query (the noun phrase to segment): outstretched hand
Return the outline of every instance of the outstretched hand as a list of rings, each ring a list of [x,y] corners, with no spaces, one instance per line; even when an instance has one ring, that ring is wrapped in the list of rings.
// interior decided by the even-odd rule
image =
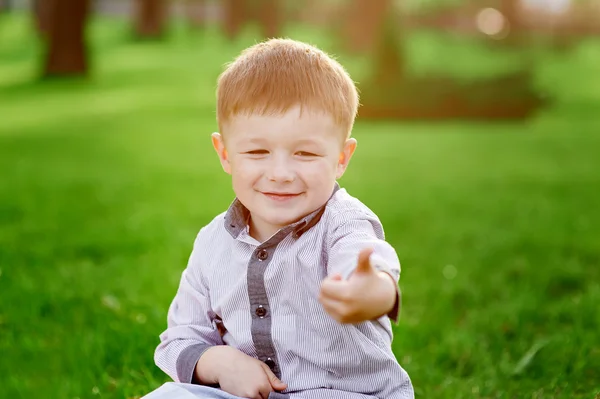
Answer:
[[[375,319],[387,313],[393,308],[396,298],[396,283],[391,276],[374,268],[370,260],[373,249],[365,248],[359,252],[356,268],[347,280],[344,280],[340,274],[334,274],[328,277],[322,282],[319,300],[329,314],[340,323],[349,323],[353,324]]]

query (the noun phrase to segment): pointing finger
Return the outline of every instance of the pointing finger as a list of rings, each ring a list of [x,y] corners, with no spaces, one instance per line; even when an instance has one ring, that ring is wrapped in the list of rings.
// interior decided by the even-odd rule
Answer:
[[[358,256],[358,260],[356,269],[355,270],[360,273],[363,272],[372,272],[373,269],[371,265],[370,258],[371,254],[373,253],[373,249],[371,248],[366,248],[361,250]]]

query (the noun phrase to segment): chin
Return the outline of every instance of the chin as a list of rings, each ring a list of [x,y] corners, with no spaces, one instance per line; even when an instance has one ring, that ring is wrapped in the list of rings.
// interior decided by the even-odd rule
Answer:
[[[284,215],[285,211],[281,211],[279,215],[270,217],[266,217],[265,220],[269,223],[273,225],[282,226],[286,226],[295,222],[299,220],[305,216],[305,214],[300,212],[288,213]]]
[[[289,217],[283,218],[279,217],[275,218],[271,218],[267,219],[270,224],[283,227],[291,224],[297,221],[303,217],[304,216],[299,216],[297,217]]]

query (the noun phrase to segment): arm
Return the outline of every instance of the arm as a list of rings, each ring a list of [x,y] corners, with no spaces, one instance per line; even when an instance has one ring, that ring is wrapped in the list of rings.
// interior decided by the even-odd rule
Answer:
[[[200,269],[203,258],[197,238],[186,269],[183,273],[178,291],[170,306],[168,314],[168,329],[160,335],[161,342],[155,352],[155,363],[175,381],[180,382],[207,385],[219,385],[222,390],[233,395],[255,399],[265,398],[274,390],[283,390],[288,386],[280,381],[265,364],[232,347],[224,345],[219,331],[214,322],[216,315],[210,305],[208,288],[204,282]]]
[[[182,276],[178,290],[169,308],[167,320],[168,328],[160,336],[161,342],[156,349],[154,357],[157,365],[175,381],[180,382],[191,383],[194,379],[194,372],[196,364],[202,355],[210,348],[217,345],[223,345],[220,333],[213,322],[216,316],[210,306],[209,293],[201,274],[201,255],[199,251],[199,235],[196,239],[193,250]]]
[[[396,252],[392,246],[384,240],[383,228],[376,216],[363,213],[357,215],[355,212],[340,215],[339,219],[332,231],[329,242],[328,278],[322,284],[322,302],[329,313],[341,322],[357,322],[374,319],[386,315],[397,323],[401,299],[398,285],[400,265]]]

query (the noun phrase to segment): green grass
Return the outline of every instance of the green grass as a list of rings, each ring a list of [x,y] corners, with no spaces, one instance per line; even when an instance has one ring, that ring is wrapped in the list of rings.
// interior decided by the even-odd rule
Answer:
[[[40,52],[25,16],[2,16],[0,24],[0,398],[130,398],[144,394],[168,379],[153,363],[153,351],[166,324],[166,313],[198,229],[229,204],[233,196],[227,176],[222,173],[210,146],[209,134],[214,130],[214,84],[222,65],[253,40],[250,35],[230,44],[214,32],[190,33],[178,26],[164,43],[130,42],[126,25],[117,21],[94,21],[91,32],[95,67],[90,81],[35,82]],[[402,261],[403,312],[394,343],[395,354],[412,378],[419,398],[593,398],[600,394],[600,128],[597,115],[600,55],[598,43],[584,43],[565,54],[546,54],[536,68],[539,87],[556,97],[556,106],[526,123],[357,123],[355,134],[360,146],[342,185],[378,213]],[[423,71],[436,69],[439,59],[451,60],[454,47],[424,36],[413,38],[411,61]],[[317,35],[299,30],[295,36],[326,44]],[[481,54],[461,49],[461,54],[481,59]],[[346,59],[359,72],[360,60]],[[422,51],[415,43],[429,43]]]

